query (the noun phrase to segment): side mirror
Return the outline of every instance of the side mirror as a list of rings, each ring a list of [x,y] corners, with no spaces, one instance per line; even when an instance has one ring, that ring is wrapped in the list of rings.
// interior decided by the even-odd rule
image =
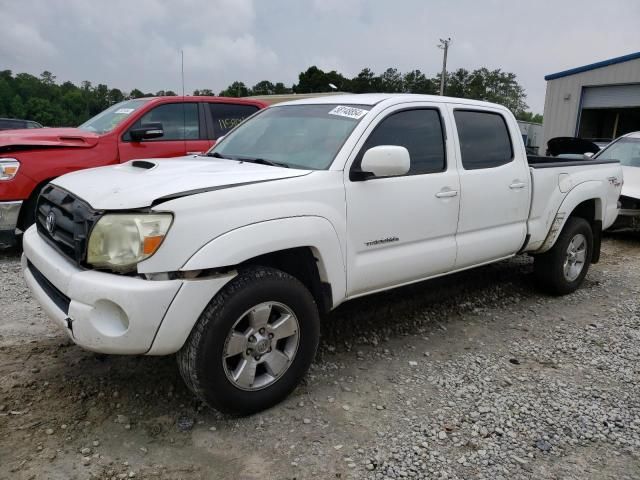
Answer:
[[[364,154],[361,163],[361,170],[363,174],[360,179],[364,180],[368,177],[386,177],[404,175],[410,170],[410,156],[408,151],[404,146],[382,145],[368,149]]]
[[[593,158],[594,154],[593,152],[587,152],[583,153],[584,160],[589,160]]]
[[[164,136],[164,132],[162,123],[149,123],[140,127],[129,130],[130,138],[135,142],[157,138]]]

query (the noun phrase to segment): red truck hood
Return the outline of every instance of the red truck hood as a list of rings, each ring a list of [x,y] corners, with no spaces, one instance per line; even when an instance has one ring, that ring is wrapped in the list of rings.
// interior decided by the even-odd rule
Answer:
[[[12,151],[14,147],[21,149],[25,147],[62,148],[89,148],[95,146],[99,140],[99,135],[75,128],[43,128],[41,129],[31,129],[9,130],[0,132],[0,152]]]

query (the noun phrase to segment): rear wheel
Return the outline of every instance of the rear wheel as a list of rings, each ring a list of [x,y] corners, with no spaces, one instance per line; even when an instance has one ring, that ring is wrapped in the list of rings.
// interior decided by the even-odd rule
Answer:
[[[254,267],[241,272],[214,297],[200,317],[189,338],[177,356],[181,375],[194,394],[212,407],[229,413],[248,414],[271,407],[291,393],[307,371],[315,355],[319,340],[319,314],[313,297],[299,280],[279,270],[263,267]]]
[[[566,223],[554,246],[549,251],[535,257],[534,268],[537,283],[541,289],[551,294],[562,295],[573,292],[582,284],[591,263],[593,248],[593,234],[591,226],[585,219],[577,217],[570,217]]]

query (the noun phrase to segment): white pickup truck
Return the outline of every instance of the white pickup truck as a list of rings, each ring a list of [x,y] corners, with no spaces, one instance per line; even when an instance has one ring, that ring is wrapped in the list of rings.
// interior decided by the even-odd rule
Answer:
[[[541,287],[553,294],[567,294],[580,286],[591,263],[598,261],[601,231],[615,221],[623,174],[618,161],[562,161],[546,158],[528,160],[516,120],[508,110],[495,104],[452,98],[415,95],[370,94],[308,99],[273,106],[256,114],[237,127],[205,155],[171,160],[142,160],[63,175],[44,188],[37,204],[37,224],[24,234],[23,273],[34,296],[77,345],[102,353],[164,355],[177,353],[180,371],[188,387],[205,402],[220,410],[246,414],[272,406],[294,390],[312,362],[319,340],[320,316],[349,299],[494,262],[525,252],[535,256],[535,273]]]

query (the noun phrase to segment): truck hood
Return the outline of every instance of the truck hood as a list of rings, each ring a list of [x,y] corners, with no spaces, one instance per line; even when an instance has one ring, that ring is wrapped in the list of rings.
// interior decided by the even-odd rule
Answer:
[[[177,198],[209,191],[301,176],[308,174],[309,170],[290,169],[217,158],[188,156],[169,159],[155,159],[135,160],[120,165],[103,167],[71,173],[58,178],[53,183],[80,197],[97,210],[117,210],[147,207]]]
[[[622,167],[624,181],[622,189],[621,195],[633,198],[640,200],[640,167],[626,166]]]
[[[0,152],[8,152],[32,147],[36,148],[40,147],[45,148],[89,148],[95,146],[99,140],[99,135],[95,133],[89,132],[75,128],[43,128],[39,129],[25,129],[0,131]]]

